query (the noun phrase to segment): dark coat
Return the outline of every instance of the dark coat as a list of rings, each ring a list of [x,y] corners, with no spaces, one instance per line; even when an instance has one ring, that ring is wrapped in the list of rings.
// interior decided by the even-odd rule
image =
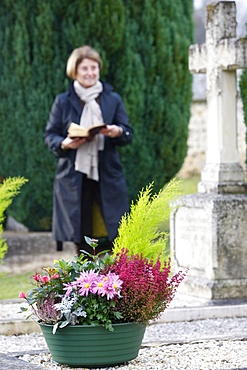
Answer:
[[[83,174],[75,170],[74,164],[75,160],[76,150],[69,150],[63,151],[61,148],[61,143],[67,135],[68,126],[71,121],[79,124],[82,111],[82,105],[74,90],[72,83],[67,92],[59,94],[54,101],[46,128],[45,135],[45,142],[47,146],[55,155],[58,159],[57,168],[54,184],[53,215],[53,236],[56,241],[72,241],[81,243],[83,237],[80,232],[81,226],[81,194]],[[99,180],[101,195],[103,216],[108,234],[108,238],[112,241],[116,237],[120,219],[124,213],[129,211],[126,183],[117,149],[117,146],[121,146],[129,144],[132,140],[133,132],[128,122],[128,117],[121,98],[108,83],[103,83],[103,90],[100,96],[99,100],[104,122],[109,125],[114,123],[123,129],[123,135],[116,138],[105,137],[105,146],[103,151],[99,151]]]

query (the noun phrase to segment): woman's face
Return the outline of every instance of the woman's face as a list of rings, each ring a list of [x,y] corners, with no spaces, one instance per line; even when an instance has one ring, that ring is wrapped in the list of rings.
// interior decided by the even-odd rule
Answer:
[[[76,79],[84,88],[87,88],[92,86],[96,84],[99,78],[100,70],[98,62],[95,61],[91,59],[86,58],[82,60],[82,61],[78,66],[77,68]]]

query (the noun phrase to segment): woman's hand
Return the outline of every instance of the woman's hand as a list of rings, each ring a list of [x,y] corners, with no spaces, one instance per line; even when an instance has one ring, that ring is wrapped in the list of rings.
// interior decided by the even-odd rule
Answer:
[[[104,128],[99,132],[106,136],[111,138],[115,138],[121,136],[123,134],[123,130],[120,126],[114,125],[107,125],[107,128]]]
[[[61,147],[63,150],[72,149],[77,149],[78,147],[86,142],[86,139],[84,138],[74,138],[66,137],[61,143]]]
[[[95,138],[73,138],[67,137],[61,142],[61,146],[62,150],[72,149],[76,149],[87,141],[90,141],[94,139]],[[106,136],[111,138],[115,138],[120,136],[123,134],[123,130],[120,126],[114,125],[107,125],[107,128],[104,128],[99,132]]]

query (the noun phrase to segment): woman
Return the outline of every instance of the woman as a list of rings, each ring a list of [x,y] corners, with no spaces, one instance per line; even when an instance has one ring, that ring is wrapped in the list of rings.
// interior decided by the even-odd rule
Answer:
[[[53,104],[45,132],[45,142],[47,146],[58,158],[57,169],[54,184],[53,217],[53,236],[56,241],[74,241],[78,256],[82,249],[92,252],[89,246],[85,243],[84,236],[97,237],[101,235],[93,235],[93,214],[92,210],[93,202],[98,204],[106,227],[108,239],[111,243],[116,236],[120,220],[123,214],[128,211],[128,201],[126,183],[116,146],[128,145],[132,140],[133,132],[129,124],[128,117],[121,98],[110,85],[99,80],[102,61],[97,51],[87,45],[75,49],[70,56],[67,63],[67,75],[73,80],[67,91],[58,95]],[[101,129],[100,133],[89,139],[76,137],[72,138],[68,136],[68,129],[71,122],[76,123],[81,126],[87,127],[105,123],[106,127]]]

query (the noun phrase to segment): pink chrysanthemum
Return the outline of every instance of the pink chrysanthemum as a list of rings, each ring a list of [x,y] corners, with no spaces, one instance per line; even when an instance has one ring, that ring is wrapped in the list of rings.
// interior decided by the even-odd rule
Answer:
[[[92,292],[94,287],[98,280],[98,273],[93,270],[89,270],[91,271],[85,271],[81,272],[79,277],[77,278],[75,282],[72,283],[75,288],[79,288],[79,294],[83,296],[88,296],[89,292]]]
[[[65,297],[66,296],[68,297],[74,289],[73,285],[70,283],[64,283],[64,288],[62,289],[66,291]]]
[[[119,278],[119,276],[114,273],[109,273],[106,275],[100,275],[98,276],[98,280],[96,281],[92,290],[92,293],[96,294],[96,293],[101,296],[106,296],[108,300],[114,298],[115,296],[120,294],[121,286],[122,286],[122,282]]]

